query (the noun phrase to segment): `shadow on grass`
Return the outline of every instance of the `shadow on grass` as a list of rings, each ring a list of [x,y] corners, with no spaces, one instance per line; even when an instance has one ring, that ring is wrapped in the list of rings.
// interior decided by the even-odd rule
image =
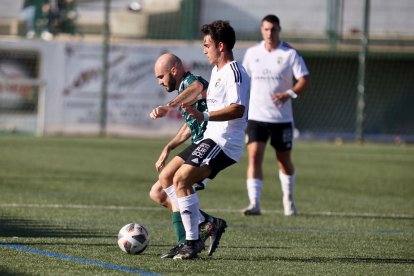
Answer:
[[[266,256],[248,257],[242,257],[238,256],[237,258],[225,258],[227,257],[219,258],[215,258],[221,260],[244,261],[255,261],[259,262],[264,261],[282,261],[287,262],[310,263],[361,263],[384,264],[414,264],[414,259],[387,258],[363,257],[311,257],[307,258],[295,257]]]
[[[327,212],[329,213],[301,213],[297,216],[306,217],[330,217],[345,218],[356,219],[354,218],[361,219],[370,219],[389,220],[414,220],[414,216],[406,215],[391,215],[367,214],[363,214],[351,213],[347,214],[337,213],[331,213]]]
[[[9,270],[8,269],[1,266],[0,267],[0,275],[5,276],[11,276],[20,275],[18,276],[31,275],[29,274],[18,272],[13,272]]]
[[[110,247],[114,246],[115,242],[100,243],[80,242],[75,242],[71,240],[72,241],[65,242],[59,241],[59,246],[69,246],[80,245],[85,246],[104,247]],[[21,241],[23,242],[18,241],[14,241],[9,243],[4,243],[7,244],[11,244],[29,246],[35,246],[39,245],[46,246],[50,245],[53,246],[57,244],[56,242],[31,242]],[[116,242],[116,237],[114,239]]]
[[[84,237],[114,237],[111,235],[100,233],[94,233],[93,231],[70,227],[63,225],[53,224],[47,221],[24,219],[15,218],[11,217],[0,217],[0,237],[75,237],[79,238]]]
[[[249,249],[289,249],[289,247],[268,246],[231,246],[232,249],[244,249],[242,248]],[[155,247],[171,247],[171,248],[177,244],[155,244],[150,246]],[[231,247],[221,246],[220,244],[220,247],[226,248],[230,248]],[[206,246],[208,246],[207,244]]]

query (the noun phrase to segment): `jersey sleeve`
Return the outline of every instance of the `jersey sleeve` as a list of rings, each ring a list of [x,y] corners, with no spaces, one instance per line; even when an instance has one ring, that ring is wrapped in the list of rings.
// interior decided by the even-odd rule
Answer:
[[[246,106],[247,104],[245,97],[242,95],[246,85],[249,87],[250,82],[249,77],[244,70],[242,70],[236,62],[231,65],[231,70],[229,70],[227,81],[226,104],[227,106],[233,103]]]
[[[249,76],[251,76],[250,67],[249,68],[250,62],[250,52],[251,52],[250,48],[248,48],[245,53],[245,55],[244,55],[242,64]]]
[[[196,76],[196,80],[200,82],[203,86],[203,90],[206,90],[208,88],[209,82],[200,76]]]
[[[309,75],[309,72],[307,67],[302,56],[295,50],[295,52],[293,56],[293,61],[292,68],[295,79],[298,79],[304,76]]]
[[[237,104],[242,105],[240,95],[241,85],[236,83],[233,81],[234,82],[230,82],[227,84],[226,99],[226,106],[228,106],[233,103]]]

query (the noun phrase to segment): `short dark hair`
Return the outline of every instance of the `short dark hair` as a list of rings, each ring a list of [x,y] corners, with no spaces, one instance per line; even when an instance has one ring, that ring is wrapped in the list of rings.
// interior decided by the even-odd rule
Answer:
[[[271,22],[269,23],[280,25],[280,21],[278,17],[276,15],[270,14],[268,15],[267,15],[262,19],[261,23],[263,23],[264,21]]]
[[[212,39],[215,43],[216,45],[220,42],[224,43],[227,46],[228,50],[232,50],[234,46],[236,41],[236,37],[235,32],[233,28],[230,24],[229,21],[217,20],[209,24],[206,24],[202,26],[201,31],[204,35],[210,35]]]

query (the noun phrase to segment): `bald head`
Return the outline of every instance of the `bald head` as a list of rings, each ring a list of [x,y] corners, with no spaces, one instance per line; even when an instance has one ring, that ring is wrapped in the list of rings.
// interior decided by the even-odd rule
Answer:
[[[167,91],[171,92],[179,88],[177,87],[181,82],[184,75],[184,68],[181,60],[175,54],[167,53],[160,56],[155,63],[154,68],[154,72],[157,79],[160,85],[164,86]]]
[[[161,55],[157,60],[155,64],[154,69],[155,71],[159,70],[163,70],[168,71],[178,64],[182,64],[181,60],[175,55],[170,53],[166,53],[166,54]]]

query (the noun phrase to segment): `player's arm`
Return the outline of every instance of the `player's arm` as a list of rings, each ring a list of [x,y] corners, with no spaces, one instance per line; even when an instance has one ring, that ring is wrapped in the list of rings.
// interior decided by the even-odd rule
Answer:
[[[159,106],[153,109],[150,114],[150,117],[154,120],[158,118],[161,118],[167,115],[167,113],[171,110],[175,108],[165,105],[161,105],[163,106]]]
[[[182,92],[176,97],[165,105],[158,106],[151,111],[150,116],[153,119],[161,118],[165,116],[172,109],[178,107],[183,104],[192,104],[199,99],[204,98],[205,100],[207,91],[204,87],[202,83],[198,81],[195,81],[190,85]]]
[[[228,106],[221,109],[215,111],[205,112],[204,113],[197,110],[190,106],[183,105],[183,109],[185,110],[192,116],[199,121],[227,121],[235,119],[240,118],[243,116],[245,110],[245,106],[234,103],[233,103]]]
[[[300,77],[292,88],[286,91],[284,91],[276,92],[272,97],[273,102],[276,104],[280,102],[284,103],[285,102],[290,98],[296,98],[301,95],[307,90],[310,85],[310,78],[309,74],[304,76]]]
[[[167,103],[167,106],[176,107],[178,107],[183,104],[192,104],[198,100],[199,99],[206,98],[206,90],[201,82],[196,80],[197,81],[192,82],[187,88],[178,95],[174,99]]]
[[[183,143],[188,139],[189,139],[191,135],[189,127],[185,124],[183,124],[183,125],[179,130],[175,136],[165,145],[155,165],[157,171],[160,172],[162,168],[163,168],[171,150],[175,149],[177,147]]]

